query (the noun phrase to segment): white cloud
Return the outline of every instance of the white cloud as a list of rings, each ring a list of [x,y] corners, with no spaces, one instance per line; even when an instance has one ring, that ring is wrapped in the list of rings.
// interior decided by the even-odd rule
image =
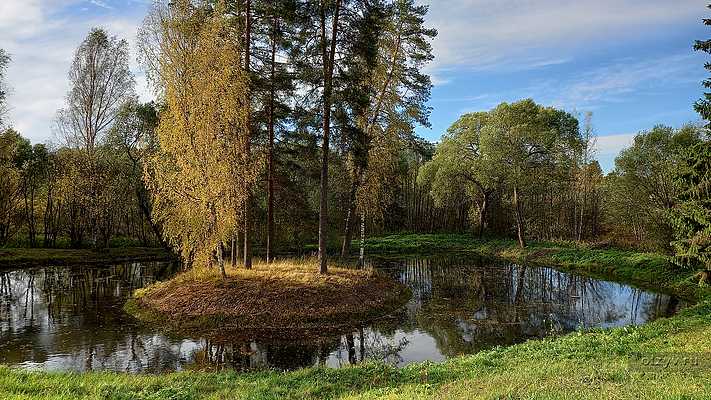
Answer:
[[[672,55],[667,57],[641,60],[620,60],[611,64],[590,70],[579,75],[574,82],[570,82],[561,92],[558,102],[580,106],[588,106],[593,103],[603,100],[610,102],[623,100],[626,94],[643,90],[651,90],[660,87],[700,81],[701,77],[693,72],[701,70],[697,67],[702,65],[702,60],[694,61],[702,55],[686,53],[678,55]]]
[[[595,149],[596,153],[601,156],[616,156],[622,150],[632,145],[636,134],[630,133],[632,134],[617,134],[601,136],[597,137]]]
[[[136,31],[145,9],[134,4],[130,7],[132,14],[118,13],[117,8],[107,9],[92,2],[72,0],[0,0],[0,47],[11,53],[12,61],[7,72],[6,82],[11,89],[8,104],[10,108],[9,122],[22,134],[33,142],[44,142],[51,138],[53,120],[57,111],[63,104],[68,87],[67,76],[74,51],[92,27],[98,26],[106,28],[110,33],[129,40],[132,49],[131,69],[136,73],[140,72],[135,61],[135,41]],[[137,90],[142,99],[148,99],[145,81],[142,74],[137,74]],[[79,6],[87,4],[92,10],[72,13],[67,12],[68,7]],[[101,14],[86,14],[100,9]],[[108,6],[108,2],[100,2]]]
[[[631,146],[634,141],[635,134],[614,134],[597,137],[595,145],[595,156],[604,172],[611,172],[614,168],[614,161],[621,151]]]
[[[614,40],[622,34],[626,37],[641,36],[649,31],[640,28],[674,23],[691,18],[697,19],[705,11],[705,4],[699,0],[592,0],[582,1],[560,0],[420,0],[420,4],[430,4],[427,20],[439,33],[433,44],[436,57],[433,71],[455,67],[480,69],[503,68],[533,68],[567,61],[578,51],[598,40]]]
[[[28,0],[24,1],[8,0],[0,2],[0,37],[7,37],[10,35],[17,37],[22,37],[34,34],[41,28],[43,20],[42,7],[39,0]]]

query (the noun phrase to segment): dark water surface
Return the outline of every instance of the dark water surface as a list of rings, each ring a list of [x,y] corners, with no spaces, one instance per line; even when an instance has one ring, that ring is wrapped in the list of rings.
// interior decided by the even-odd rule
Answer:
[[[435,361],[492,347],[590,327],[611,327],[642,323],[674,313],[685,304],[670,296],[545,268],[524,267],[506,262],[469,256],[460,256],[396,261],[370,261],[370,267],[381,269],[411,288],[414,296],[404,309],[391,316],[340,336],[277,342],[256,336],[250,340],[223,338],[218,341],[203,338],[167,334],[158,327],[144,327],[122,311],[123,303],[132,290],[169,277],[178,269],[176,265],[160,262],[131,263],[104,267],[76,266],[6,270],[0,272],[0,363],[30,369],[85,371],[102,370],[155,373],[189,369],[209,370],[232,369],[244,370],[265,368],[292,369],[319,364],[337,367],[370,359],[400,365],[427,360]]]

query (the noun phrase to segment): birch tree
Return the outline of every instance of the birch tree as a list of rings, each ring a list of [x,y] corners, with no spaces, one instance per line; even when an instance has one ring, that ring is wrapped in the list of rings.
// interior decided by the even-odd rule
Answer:
[[[4,119],[6,112],[6,99],[7,91],[4,80],[5,74],[6,69],[10,61],[9,55],[0,47],[0,130],[2,130],[4,126]]]
[[[165,237],[171,245],[178,249],[185,261],[209,265],[216,254],[223,276],[225,275],[222,253],[223,245],[232,239],[234,232],[245,223],[245,210],[249,187],[255,182],[257,169],[249,158],[248,147],[249,135],[248,116],[250,105],[248,94],[248,78],[244,70],[244,51],[236,25],[228,18],[221,3],[214,8],[204,3],[195,3],[184,0],[165,5],[158,4],[144,24],[142,42],[148,53],[160,56],[151,75],[157,78],[156,83],[164,97],[167,106],[161,114],[157,132],[160,148],[156,155],[149,158],[145,176],[155,199],[153,215],[163,227]]]

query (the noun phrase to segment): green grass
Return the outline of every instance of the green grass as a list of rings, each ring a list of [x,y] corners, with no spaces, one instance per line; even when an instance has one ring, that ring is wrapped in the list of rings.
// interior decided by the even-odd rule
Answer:
[[[96,264],[120,262],[135,260],[162,260],[167,259],[171,256],[164,249],[156,248],[126,247],[128,248],[111,248],[98,250],[84,249],[53,249],[37,248],[33,249],[27,248],[0,248],[0,268],[37,265],[50,265],[85,264]]]
[[[658,320],[642,326],[572,333],[561,337],[534,340],[508,347],[500,347],[440,363],[419,363],[399,369],[377,364],[366,364],[339,369],[311,368],[293,372],[215,373],[183,372],[157,376],[110,373],[69,374],[65,373],[28,372],[0,367],[0,398],[5,399],[272,399],[331,398],[365,399],[376,398],[404,399],[459,398],[625,399],[711,399],[711,369],[646,372],[630,367],[629,361],[636,353],[661,354],[677,352],[705,354],[707,361],[711,356],[708,343],[711,338],[711,289],[697,286],[690,275],[669,265],[662,256],[607,249],[600,250],[555,243],[535,243],[526,251],[515,250],[510,241],[474,242],[464,236],[438,235],[400,235],[368,241],[369,252],[376,249],[383,253],[411,250],[429,246],[426,251],[474,251],[516,259],[524,257],[535,263],[554,263],[558,266],[625,280],[643,281],[651,285],[654,279],[669,278],[669,283],[655,282],[667,290],[691,296],[699,300],[698,304],[671,318]]]
[[[613,248],[596,248],[592,245],[572,242],[530,242],[524,250],[520,248],[515,240],[505,239],[490,239],[478,240],[469,235],[455,234],[398,234],[366,240],[366,253],[397,256],[405,253],[414,256],[436,253],[471,252],[488,256],[498,257],[514,262],[542,266],[551,266],[563,270],[578,272],[592,277],[621,281],[667,293],[672,293],[683,298],[697,300],[699,295],[697,280],[693,278],[693,272],[672,265],[667,256],[654,253],[643,253]]]

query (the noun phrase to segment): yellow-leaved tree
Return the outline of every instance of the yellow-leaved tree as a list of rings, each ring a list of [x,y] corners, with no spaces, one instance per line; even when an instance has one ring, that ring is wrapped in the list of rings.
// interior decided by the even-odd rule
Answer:
[[[222,2],[213,7],[207,2],[181,0],[156,4],[144,23],[139,38],[142,54],[148,75],[165,103],[157,131],[159,150],[147,162],[145,179],[154,199],[153,217],[162,225],[166,240],[177,250],[188,264],[210,265],[216,255],[224,278],[223,246],[243,224],[243,212],[248,187],[256,180],[258,163],[247,159],[248,78],[243,69],[240,35],[237,25],[225,12]]]

